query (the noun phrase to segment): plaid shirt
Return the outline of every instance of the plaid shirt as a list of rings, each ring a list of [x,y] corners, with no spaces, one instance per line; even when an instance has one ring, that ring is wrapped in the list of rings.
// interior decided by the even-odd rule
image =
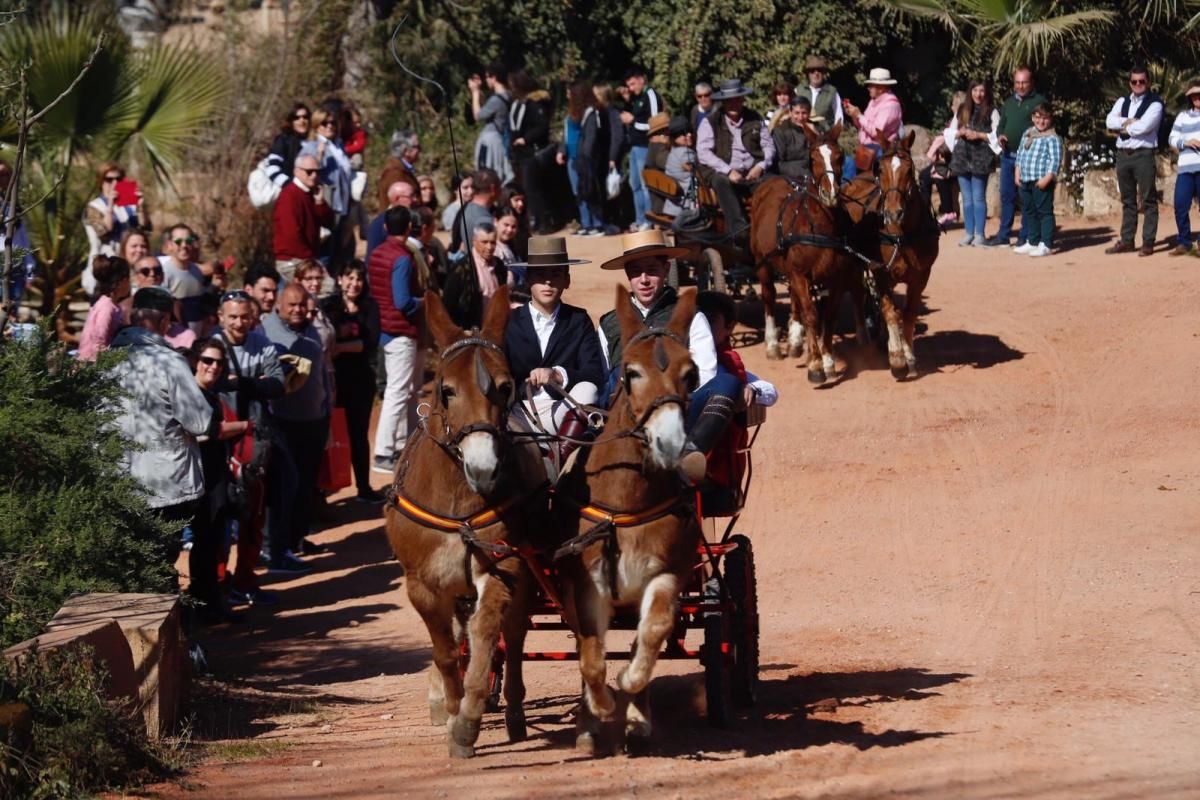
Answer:
[[[1052,135],[1028,139],[1030,133],[1036,133],[1036,129],[1031,127],[1022,136],[1016,154],[1016,164],[1019,170],[1022,182],[1039,180],[1048,173],[1058,173],[1062,160],[1062,145],[1060,136]]]

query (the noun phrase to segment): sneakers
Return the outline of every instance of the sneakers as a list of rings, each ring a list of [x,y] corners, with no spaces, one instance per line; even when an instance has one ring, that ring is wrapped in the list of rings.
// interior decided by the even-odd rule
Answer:
[[[959,247],[969,247],[973,245],[975,240],[973,236],[969,235],[962,239],[959,243]]]
[[[1044,243],[1040,243],[1032,247],[1027,253],[1028,256],[1033,257],[1043,257],[1051,254],[1050,248]]]
[[[268,565],[266,574],[285,575],[303,575],[311,572],[312,568],[298,559],[295,555],[288,551],[278,558],[271,561]]]
[[[384,494],[373,489],[369,489],[358,493],[354,499],[358,502],[366,504],[378,504],[384,502],[386,498]]]
[[[1007,238],[1003,239],[994,236],[977,241],[977,246],[990,247],[1008,247],[1008,242]]]
[[[247,592],[243,592],[236,589],[229,589],[229,601],[234,605],[267,606],[277,605],[279,601],[277,594],[260,589],[255,589]]]
[[[301,555],[308,556],[321,554],[329,552],[329,547],[312,541],[309,539],[305,538],[300,540],[298,553]]]
[[[397,461],[395,457],[389,457],[376,455],[373,459],[372,471],[389,475],[394,475]]]
[[[1013,248],[1014,253],[1025,255],[1030,255],[1033,250],[1036,249],[1036,245],[1033,245],[1027,242]]]

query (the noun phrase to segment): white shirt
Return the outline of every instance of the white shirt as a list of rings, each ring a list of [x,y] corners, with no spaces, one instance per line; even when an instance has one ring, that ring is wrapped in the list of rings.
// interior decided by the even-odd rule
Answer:
[[[711,329],[704,314],[697,312],[693,318],[689,329],[688,342],[689,352],[699,372],[699,386],[703,386],[717,374],[717,357]],[[609,360],[608,343],[602,329],[598,328],[597,332],[607,374],[612,368]],[[649,309],[641,304],[635,296],[631,295],[632,303],[644,319]]]
[[[527,304],[538,341],[541,354],[544,358],[550,339],[555,328],[561,305],[556,306],[553,312],[548,316],[544,314],[531,303]],[[564,367],[556,365],[551,368],[559,374],[564,388],[568,381],[568,374]],[[539,387],[534,397],[543,396],[547,394],[543,387]]]
[[[836,88],[831,87],[833,91],[833,120],[825,120],[830,128],[839,123],[844,123],[844,113],[840,96]],[[829,84],[827,83],[818,88],[811,85],[800,87],[799,93],[807,92],[808,99],[815,107],[816,95]]]
[[[755,389],[755,403],[760,406],[767,407],[773,406],[778,400],[778,391],[774,384],[759,377],[748,370],[746,371],[747,383]]]
[[[1121,110],[1126,98],[1118,99],[1106,118],[1106,128],[1115,131],[1121,128],[1126,119],[1134,119],[1127,130],[1129,136],[1125,138],[1117,137],[1116,148],[1130,150],[1147,148],[1156,149],[1158,144],[1158,131],[1163,115],[1163,104],[1157,102],[1148,107],[1140,120],[1133,117],[1146,95],[1130,94],[1129,117],[1121,116]]]

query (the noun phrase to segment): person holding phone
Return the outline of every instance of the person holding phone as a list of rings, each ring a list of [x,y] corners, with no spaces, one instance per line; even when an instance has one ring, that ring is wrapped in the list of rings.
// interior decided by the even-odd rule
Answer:
[[[144,195],[135,181],[127,180],[124,169],[115,162],[107,161],[102,163],[97,172],[97,184],[100,194],[86,205],[84,216],[84,226],[89,242],[89,253],[86,267],[81,277],[81,285],[89,296],[95,295],[97,282],[92,270],[92,265],[97,255],[120,256],[120,243],[126,231],[136,228],[146,231],[151,230],[151,221],[145,203]]]

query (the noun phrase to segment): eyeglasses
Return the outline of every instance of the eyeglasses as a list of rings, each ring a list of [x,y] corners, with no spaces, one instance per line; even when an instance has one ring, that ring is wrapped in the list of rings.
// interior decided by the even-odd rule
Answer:
[[[223,359],[214,357],[200,355],[198,359],[201,364],[208,366],[214,366],[223,365],[224,363]]]
[[[309,168],[297,167],[298,171],[302,172],[306,174],[314,174],[319,172],[319,168]]]
[[[711,93],[696,93],[695,98],[699,100],[704,99],[711,97]]]
[[[251,297],[245,290],[232,290],[221,295],[221,303],[232,301],[250,301]]]
[[[1142,85],[1146,85],[1148,81],[1145,79],[1136,79],[1130,78],[1130,84],[1134,86]]]
[[[119,175],[105,175],[103,179],[105,183],[111,182],[115,182],[121,180],[123,176]]]
[[[164,275],[164,271],[162,267],[157,267],[153,268],[138,268],[136,272],[140,275],[145,276],[157,275],[160,276]]]
[[[194,236],[189,236],[185,238],[176,238],[172,240],[176,245],[194,244],[198,242],[198,237]]]

